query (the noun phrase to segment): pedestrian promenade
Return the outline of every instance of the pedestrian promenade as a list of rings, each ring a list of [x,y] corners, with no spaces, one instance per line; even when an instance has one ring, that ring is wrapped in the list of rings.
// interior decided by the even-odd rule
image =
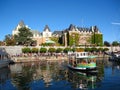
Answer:
[[[30,56],[29,55],[27,56],[12,56],[11,58],[15,63],[19,63],[30,62],[38,62],[45,61],[50,62],[63,61],[67,61],[69,58],[67,54],[65,55],[51,55],[53,56],[44,55],[38,56],[40,55],[32,56],[34,55]],[[103,58],[110,58],[108,57],[110,56],[106,55],[100,54],[102,55],[97,55],[97,59],[98,57],[100,60]],[[101,58],[101,59],[100,59],[100,58]]]
[[[21,56],[23,57],[19,56],[14,56],[10,58],[16,63],[29,62],[42,61],[46,61],[53,62],[62,60],[66,60],[64,61],[68,60],[68,57],[66,56],[29,56],[25,57]]]

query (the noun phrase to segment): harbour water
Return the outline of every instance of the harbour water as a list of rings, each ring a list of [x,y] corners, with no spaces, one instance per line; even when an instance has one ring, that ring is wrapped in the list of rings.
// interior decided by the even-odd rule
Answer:
[[[118,62],[111,62],[106,59],[101,59],[103,60],[97,60],[98,72],[98,73],[93,75],[86,73],[77,72],[69,70],[66,65],[67,65],[67,62],[60,61],[58,62],[36,62],[22,63],[11,65],[7,68],[4,68],[0,69],[0,90],[81,90],[85,89],[90,90],[120,90],[120,63]]]

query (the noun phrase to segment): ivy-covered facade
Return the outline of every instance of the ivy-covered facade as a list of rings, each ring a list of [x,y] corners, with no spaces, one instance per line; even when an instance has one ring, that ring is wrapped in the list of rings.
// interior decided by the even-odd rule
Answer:
[[[62,40],[63,45],[68,46],[80,46],[83,45],[81,46],[90,45],[102,46],[103,44],[103,35],[99,30],[97,26],[93,26],[89,28],[85,28],[77,27],[71,24],[72,25],[68,26],[70,27],[62,31],[62,36],[61,34]]]
[[[83,27],[79,27],[72,24],[69,24],[71,25],[67,28],[59,31],[60,30],[55,31],[52,33],[49,27],[47,26],[49,25],[46,25],[43,31],[43,32],[40,33],[39,31],[35,30],[31,30],[31,31],[33,35],[32,40],[35,40],[36,42],[36,44],[37,46],[42,45],[46,43],[50,45],[50,44],[48,43],[53,42],[51,43],[57,46],[63,45],[64,46],[78,46],[93,45],[102,46],[103,44],[103,35],[100,31],[97,26],[92,26],[89,28]],[[22,20],[14,30],[13,30],[12,34],[13,36],[18,34],[19,33],[19,29],[23,27],[27,27]]]

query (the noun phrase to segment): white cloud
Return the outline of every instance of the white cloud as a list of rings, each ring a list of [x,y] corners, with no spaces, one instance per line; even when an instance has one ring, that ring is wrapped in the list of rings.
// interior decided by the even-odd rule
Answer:
[[[116,25],[120,25],[120,23],[112,22],[112,24]]]

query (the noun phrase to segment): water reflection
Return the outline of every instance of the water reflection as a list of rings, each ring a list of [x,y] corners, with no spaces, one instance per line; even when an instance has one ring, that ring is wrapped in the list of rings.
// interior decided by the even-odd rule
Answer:
[[[44,86],[46,87],[50,87],[48,86],[52,85],[52,81],[55,80],[60,80],[59,78],[61,71],[63,71],[65,70],[62,70],[61,66],[62,65],[56,62],[56,63],[43,62],[35,63],[34,62],[32,63],[17,64],[13,66],[11,66],[11,70],[12,82],[17,88],[19,90],[29,90],[31,86],[30,87],[30,83],[33,83],[31,82],[42,80],[44,82]]]
[[[112,75],[114,75],[118,72],[120,72],[120,62],[112,61],[111,60],[112,66]]]
[[[18,90],[29,90],[29,82],[31,82],[33,80],[32,78],[33,78],[33,75],[35,73],[35,68],[34,67],[32,68],[32,66],[29,66],[29,65],[27,66],[26,65],[22,65],[22,64],[21,65],[20,64],[17,64],[19,67],[16,68],[16,64],[15,67],[11,67],[11,68],[14,68],[14,70],[18,70],[11,73],[11,77],[12,77],[12,84],[17,87]],[[16,68],[16,69],[15,68]],[[12,69],[11,70],[12,70]]]
[[[1,68],[0,71],[0,83],[1,85],[5,83],[6,81],[6,80],[10,79],[10,69],[7,67],[3,68]]]
[[[6,83],[10,78],[10,69],[7,67],[3,68],[1,68],[0,71],[0,90],[5,90],[4,86],[5,87],[6,87]],[[7,89],[6,88],[6,90],[7,90]]]
[[[93,74],[78,72],[73,71],[69,70],[66,66],[67,63],[63,62],[38,62],[24,63],[12,65],[8,68],[0,69],[0,84],[2,88],[5,87],[5,84],[8,88],[8,84],[12,86],[9,86],[9,89],[14,90],[34,90],[47,89],[51,89],[51,90],[59,88],[63,89],[67,89],[71,90],[76,89],[93,89],[100,88],[102,87],[102,83],[105,79],[104,78],[109,76],[105,76],[105,70],[109,70],[110,67],[111,68],[113,69],[110,69],[113,74],[119,72],[117,71],[118,69],[120,73],[120,68],[119,70],[120,64],[111,62],[104,60],[98,60],[97,63],[98,69],[98,73],[93,75]],[[2,89],[5,90],[9,90],[7,89]],[[109,68],[108,69],[104,69],[107,68]]]
[[[77,72],[69,70],[68,76],[69,80],[69,82],[73,83],[72,84],[72,87],[75,88],[85,89],[90,88],[94,89],[96,87],[96,83],[97,75],[92,75],[88,73]]]
[[[42,83],[44,87],[45,88],[53,86],[56,86],[57,88],[56,84],[60,83],[62,80],[64,84],[59,85],[58,87],[64,87],[62,86],[64,85],[68,85],[70,86],[71,84],[71,88],[81,88],[79,89],[88,88],[95,88],[96,86],[96,82],[98,78],[97,77],[102,75],[90,75],[87,73],[75,72],[71,71],[64,66],[66,66],[65,63],[54,62],[54,63],[45,62],[41,63],[40,62],[38,63],[29,63],[21,64],[17,64],[13,66],[11,66],[11,70],[12,82],[17,89],[20,90],[30,90],[31,87],[32,89],[34,85],[35,87],[34,83],[36,83],[40,81],[42,81]],[[37,86],[41,88],[43,87],[39,86]]]

